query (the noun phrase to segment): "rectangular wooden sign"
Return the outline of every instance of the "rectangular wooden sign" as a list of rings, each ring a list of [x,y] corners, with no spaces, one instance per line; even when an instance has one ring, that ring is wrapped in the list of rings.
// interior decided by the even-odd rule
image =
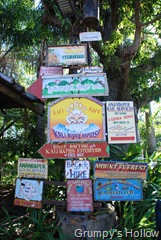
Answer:
[[[42,97],[45,98],[57,98],[63,96],[70,96],[68,95],[77,96],[83,94],[85,94],[95,96],[101,96],[105,95],[108,96],[109,92],[106,75],[105,73],[99,73],[95,74],[90,74],[82,75],[78,74],[72,75],[73,74],[65,75],[58,75],[46,76],[42,76]]]
[[[63,143],[59,144],[53,143],[47,143],[42,146],[38,151],[39,154],[43,157],[47,159],[57,158],[58,159],[75,158],[79,158],[98,157],[109,157],[109,146],[107,142],[97,142],[87,143],[83,143],[79,142],[81,143]]]
[[[107,118],[108,138],[108,142],[112,144],[119,144],[124,143],[122,144],[129,143],[136,143],[136,132],[135,123],[134,106],[132,101],[106,101]]]
[[[40,77],[45,76],[62,75],[63,73],[63,67],[61,66],[52,66],[54,67],[41,66],[40,68],[39,75]]]
[[[26,207],[35,208],[42,208],[42,203],[43,185],[43,181],[37,180],[25,179],[21,179],[17,178],[16,181],[15,192],[14,205]]]
[[[146,163],[131,162],[115,161],[95,161],[94,164],[94,176],[97,178],[119,179],[121,178],[130,179],[145,179],[147,178],[148,164]]]
[[[87,65],[87,45],[85,44],[82,44],[78,45],[69,45],[49,46],[47,47],[47,51],[46,62],[47,66],[56,66],[60,65],[64,66],[77,65]]]
[[[90,162],[87,160],[66,160],[65,165],[65,178],[68,179],[88,179],[90,174]]]
[[[104,104],[96,99],[86,96],[81,96],[79,97],[73,97],[75,98],[65,97],[57,100],[51,103],[48,108],[48,142],[79,142],[84,141],[82,142],[91,141],[105,141],[105,119]]]
[[[26,178],[30,178],[47,179],[48,177],[48,160],[44,159],[36,159],[24,158],[20,158],[18,161],[18,177],[21,178],[21,177]]]
[[[143,196],[142,189],[142,180],[138,179],[96,179],[94,183],[94,197],[95,201],[138,201],[142,200]]]
[[[79,212],[93,211],[93,198],[92,183],[92,179],[85,179],[83,180],[67,180],[67,209],[68,211]]]

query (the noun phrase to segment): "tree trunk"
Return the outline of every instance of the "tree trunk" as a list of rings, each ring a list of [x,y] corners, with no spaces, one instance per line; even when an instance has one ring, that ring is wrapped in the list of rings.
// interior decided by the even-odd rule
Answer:
[[[151,155],[156,149],[156,140],[154,127],[153,122],[152,115],[151,106],[149,103],[148,108],[149,108],[147,112],[145,112],[146,125],[147,141],[148,148],[147,150],[149,155]]]

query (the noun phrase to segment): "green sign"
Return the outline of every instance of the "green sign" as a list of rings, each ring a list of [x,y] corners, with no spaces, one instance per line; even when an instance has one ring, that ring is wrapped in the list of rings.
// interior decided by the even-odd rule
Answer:
[[[78,74],[72,75],[71,74],[67,75],[44,76],[42,78],[43,82],[42,87],[42,97],[45,98],[57,98],[57,97],[73,95],[78,96],[79,94],[97,96],[101,96],[106,95],[107,97],[109,92],[108,87],[106,75],[105,73],[100,73],[98,74],[90,74],[82,75]]]

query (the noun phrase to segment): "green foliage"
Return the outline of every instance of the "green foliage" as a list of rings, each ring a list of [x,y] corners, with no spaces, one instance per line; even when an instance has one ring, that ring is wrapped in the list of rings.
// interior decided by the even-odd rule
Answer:
[[[140,158],[138,154],[144,149],[143,145],[139,144],[131,144],[127,150],[125,159],[131,160],[137,162],[147,162],[149,166],[148,169],[148,174],[147,179],[143,181],[143,201],[133,202],[125,201],[127,202],[121,202],[117,201],[113,203],[115,207],[119,218],[118,225],[114,228],[118,231],[125,232],[125,229],[130,230],[137,231],[141,231],[141,229],[145,229],[145,231],[154,231],[156,228],[155,210],[155,206],[157,199],[160,199],[161,189],[161,152],[154,152],[150,157],[146,154],[144,158]],[[136,239],[143,240],[141,239],[147,240],[141,236]],[[119,157],[122,150],[120,148]],[[129,237],[125,239],[131,239],[130,235]],[[122,156],[125,155],[123,151]],[[116,238],[113,238],[114,240],[117,239],[117,235]],[[118,146],[117,149],[118,151]]]
[[[3,208],[4,211],[6,216],[1,220],[0,225],[0,239],[5,240],[8,238],[15,240],[29,239],[34,240],[58,240],[58,238],[55,238],[54,235],[57,232],[59,234],[60,231],[61,240],[63,240],[63,237],[59,227],[56,219],[54,219],[53,213],[53,209],[48,209],[50,210],[45,211],[41,209],[40,210],[34,209],[30,209],[29,213],[26,215],[20,218],[14,217],[15,216],[10,216],[5,208]]]

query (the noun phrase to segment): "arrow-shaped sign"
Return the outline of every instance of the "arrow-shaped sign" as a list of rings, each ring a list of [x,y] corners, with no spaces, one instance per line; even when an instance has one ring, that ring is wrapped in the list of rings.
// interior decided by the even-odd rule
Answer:
[[[39,154],[43,157],[47,159],[62,158],[62,159],[69,158],[77,158],[100,157],[109,157],[109,146],[107,142],[99,142],[89,143],[85,143],[81,142],[83,143],[63,143],[59,144],[53,143],[47,143],[42,146],[38,151]]]

